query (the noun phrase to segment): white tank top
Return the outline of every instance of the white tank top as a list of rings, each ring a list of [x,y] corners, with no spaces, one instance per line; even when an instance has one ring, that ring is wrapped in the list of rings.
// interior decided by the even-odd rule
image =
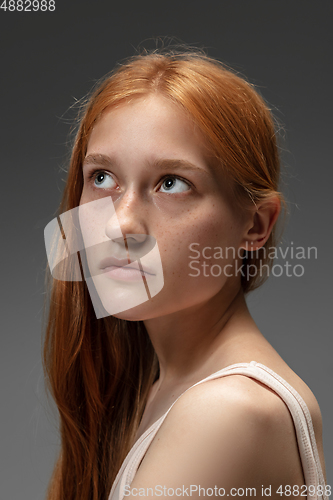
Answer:
[[[287,406],[292,416],[296,432],[297,440],[303,471],[306,487],[307,499],[316,500],[328,500],[325,490],[325,483],[318,453],[311,417],[307,405],[295,389],[276,373],[262,364],[252,361],[248,363],[239,363],[231,365],[210,375],[187,389],[188,390],[206,381],[216,379],[227,375],[236,374],[244,375],[260,381],[280,396]],[[131,484],[139,466],[156,434],[170,410],[176,402],[186,391],[183,392],[169,408],[166,413],[144,432],[135,443],[125,458],[112,486],[108,500],[124,500],[124,487]],[[309,492],[310,484],[315,492],[312,496]],[[323,491],[323,495],[317,494],[318,490]]]

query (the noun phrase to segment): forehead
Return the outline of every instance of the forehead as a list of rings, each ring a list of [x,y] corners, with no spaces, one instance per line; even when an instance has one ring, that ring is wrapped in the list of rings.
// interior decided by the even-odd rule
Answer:
[[[184,152],[187,149],[199,155],[208,154],[208,147],[204,137],[200,130],[181,107],[160,95],[153,94],[120,104],[116,107],[107,107],[95,125],[88,141],[88,149],[92,147],[102,147],[103,143],[109,143],[110,148],[113,144],[118,147],[144,149],[142,148],[156,149],[162,154],[164,149]]]
[[[228,179],[224,170],[209,146],[208,141],[188,113],[181,106],[158,94],[151,94],[121,104],[116,107],[107,107],[96,123],[89,138],[86,157],[104,155],[111,159],[113,164],[118,164],[127,168],[132,165],[135,169],[143,165],[150,165],[154,167],[165,160],[180,160],[196,166],[210,176],[215,188],[232,194],[231,186],[233,182]]]

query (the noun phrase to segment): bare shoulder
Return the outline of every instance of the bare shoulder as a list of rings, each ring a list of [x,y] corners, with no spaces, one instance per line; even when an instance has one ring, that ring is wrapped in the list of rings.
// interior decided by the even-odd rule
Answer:
[[[202,383],[188,390],[176,401],[156,435],[133,481],[133,486],[160,484],[168,484],[171,488],[183,483],[206,485],[207,489],[213,485],[227,489],[245,486],[259,488],[265,483],[277,488],[280,484],[303,484],[303,476],[293,424],[289,411],[283,401],[272,391],[262,384],[242,375],[232,375]]]
[[[211,432],[215,432],[217,439],[220,434],[225,441],[226,433],[234,443],[239,440],[244,450],[248,445],[248,454],[258,453],[258,443],[263,442],[262,453],[265,453],[265,447],[272,449],[275,437],[277,447],[282,436],[288,436],[288,439],[295,434],[293,421],[290,413],[284,401],[270,388],[258,381],[242,375],[231,375],[200,384],[187,391],[179,400],[175,406],[174,414],[170,419],[171,426],[177,419],[184,419],[195,422],[200,421],[197,432],[205,434],[209,428]],[[240,439],[240,427],[246,430]],[[257,443],[255,451],[252,449],[253,441]]]
[[[279,397],[272,391],[261,383],[242,375],[231,375],[205,382],[194,387],[187,391],[177,402],[173,409],[173,414],[170,418],[170,422],[179,418],[185,418],[188,420],[195,420],[200,419],[203,425],[206,418],[211,425],[216,421],[217,431],[223,431],[222,423],[227,424],[228,420],[234,421],[235,418],[243,423],[252,421],[251,427],[254,433],[259,426],[262,432],[262,424],[272,425],[276,421],[281,423],[281,418],[289,413],[285,405]],[[205,429],[202,425],[201,429]]]
[[[240,409],[250,409],[257,412],[260,406],[262,411],[267,409],[266,405],[269,399],[272,405],[280,398],[271,397],[276,394],[263,384],[247,376],[233,374],[204,382],[193,387],[185,393],[179,400],[179,408],[191,404],[198,402],[198,397],[201,402],[206,398],[212,403],[216,400],[216,404],[228,402],[228,403],[240,405]],[[260,398],[258,401],[253,400],[256,396],[265,397],[265,405]],[[200,411],[202,405],[198,405],[198,411]]]

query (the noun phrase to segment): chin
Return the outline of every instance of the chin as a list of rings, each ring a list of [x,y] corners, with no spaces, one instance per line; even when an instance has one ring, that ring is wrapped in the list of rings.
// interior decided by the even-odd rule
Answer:
[[[142,312],[141,315],[138,310],[127,310],[129,311],[124,311],[119,313],[113,314],[111,315],[116,318],[128,321],[144,321],[153,318],[154,316],[153,314],[149,315],[147,312],[146,314]],[[139,308],[134,308],[137,309]]]
[[[124,300],[119,304],[115,304],[115,301],[110,302],[108,301],[103,301],[103,306],[106,312],[111,316],[129,321],[142,321],[149,318],[154,316],[154,312],[155,308],[152,304],[152,299],[149,300],[137,305],[133,305],[131,308],[129,302],[126,309],[126,304]]]

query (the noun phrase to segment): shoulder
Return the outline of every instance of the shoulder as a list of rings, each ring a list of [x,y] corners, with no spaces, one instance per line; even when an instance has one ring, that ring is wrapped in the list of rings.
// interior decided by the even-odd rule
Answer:
[[[264,481],[272,483],[275,477],[281,482],[284,474],[285,480],[297,480],[296,473],[292,478],[288,476],[288,471],[300,470],[299,456],[292,419],[284,402],[272,391],[262,384],[242,375],[232,375],[205,382],[189,389],[176,401],[156,435],[142,463],[142,467],[134,481],[162,480],[183,481],[187,478],[207,484],[213,482],[222,487],[232,487],[242,484],[262,483]]]
[[[202,383],[185,392],[169,413],[169,423],[165,422],[167,427],[175,425],[177,421],[186,421],[190,432],[195,430],[196,435],[206,437],[210,434],[216,439],[221,439],[225,443],[228,438],[235,444],[242,444],[243,454],[247,447],[249,455],[255,452],[252,447],[253,442],[265,441],[268,433],[272,441],[272,432],[277,433],[293,428],[291,417],[288,409],[280,397],[265,385],[248,377],[240,375],[232,375]]]
[[[182,413],[192,414],[199,418],[206,418],[220,422],[221,417],[225,420],[232,416],[242,420],[251,420],[261,425],[266,422],[268,424],[275,420],[280,421],[283,414],[289,414],[285,404],[277,394],[262,383],[249,377],[241,375],[230,375],[205,382],[196,386],[185,392],[174,407],[174,415]]]

